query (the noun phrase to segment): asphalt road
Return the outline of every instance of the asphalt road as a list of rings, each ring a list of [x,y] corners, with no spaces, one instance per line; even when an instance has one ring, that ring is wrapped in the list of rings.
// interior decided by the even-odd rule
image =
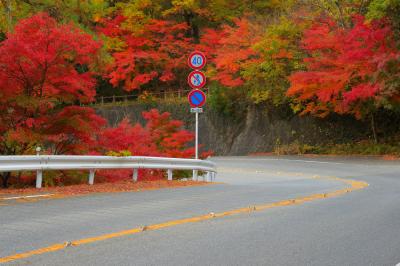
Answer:
[[[53,244],[93,237],[147,225],[166,222],[211,213],[217,213],[244,207],[275,202],[320,193],[325,193],[347,187],[345,183],[335,180],[315,177],[336,177],[359,180],[369,183],[369,187],[336,197],[315,200],[302,204],[287,206],[211,219],[194,223],[187,223],[109,239],[15,260],[6,265],[387,265],[394,266],[400,262],[400,165],[398,161],[383,161],[371,159],[310,159],[299,157],[276,158],[270,157],[225,157],[213,159],[218,163],[220,172],[216,180],[225,183],[207,186],[169,189],[141,192],[95,195],[64,199],[47,200],[29,203],[0,206],[0,258],[15,254],[39,249]]]

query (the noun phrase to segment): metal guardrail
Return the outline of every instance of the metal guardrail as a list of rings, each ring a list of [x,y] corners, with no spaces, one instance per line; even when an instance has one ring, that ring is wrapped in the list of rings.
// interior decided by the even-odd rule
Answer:
[[[99,169],[133,169],[133,180],[137,182],[138,174],[138,169],[160,169],[167,170],[168,176],[168,180],[172,180],[173,174],[172,170],[193,170],[193,178],[198,180],[198,171],[203,171],[207,173],[206,178],[210,181],[215,179],[217,170],[215,163],[205,160],[186,159],[159,157],[141,157],[137,156],[125,157],[97,156],[76,156],[54,155],[41,155],[37,156],[0,156],[0,172],[23,171],[37,171],[36,184],[37,189],[42,187],[43,171],[48,170],[89,170],[89,175],[88,182],[91,186],[94,183],[95,171]]]

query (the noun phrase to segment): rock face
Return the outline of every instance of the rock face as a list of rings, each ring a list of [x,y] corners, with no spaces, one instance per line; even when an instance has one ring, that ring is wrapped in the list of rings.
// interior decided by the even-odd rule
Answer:
[[[282,118],[278,115],[266,112],[264,107],[250,106],[243,110],[243,118],[236,120],[219,113],[212,109],[205,109],[204,113],[200,114],[199,125],[199,141],[204,144],[203,149],[208,150],[212,150],[218,155],[246,155],[251,153],[272,151],[276,145],[283,144],[289,144],[295,142],[312,145],[349,142],[367,138],[371,135],[368,125],[349,117],[332,117],[328,119],[321,119],[310,117],[304,117],[294,116]],[[185,125],[188,130],[194,131],[194,114],[189,113],[189,106],[185,103],[179,104],[175,103],[151,104],[141,103],[133,103],[129,105],[119,106],[100,106],[96,107],[97,113],[101,115],[107,119],[110,125],[115,125],[120,122],[123,118],[127,117],[133,122],[144,123],[141,112],[156,108],[161,112],[170,112],[173,118],[184,121]]]

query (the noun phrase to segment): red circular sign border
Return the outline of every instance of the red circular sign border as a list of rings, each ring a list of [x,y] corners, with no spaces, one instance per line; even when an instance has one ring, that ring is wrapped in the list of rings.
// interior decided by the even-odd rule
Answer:
[[[190,91],[188,95],[188,99],[189,103],[192,108],[199,108],[205,105],[206,101],[206,97],[207,98],[205,93],[201,90],[197,89],[194,89]],[[203,100],[200,104],[196,105],[192,103],[190,96],[196,92],[200,92],[203,96],[204,99]]]
[[[204,73],[200,71],[196,70],[193,71],[188,75],[188,79],[187,79],[189,86],[193,89],[199,89],[203,88],[206,84],[206,77]],[[191,78],[194,74],[198,74],[197,73],[201,74],[203,77],[203,83],[198,86],[193,85],[191,82]]]
[[[188,58],[188,63],[189,67],[195,70],[201,70],[206,65],[207,61],[206,57],[204,53],[199,51],[195,51],[191,53]],[[196,66],[192,65],[191,58],[195,55],[200,55],[203,59],[203,64],[199,67],[194,67]]]

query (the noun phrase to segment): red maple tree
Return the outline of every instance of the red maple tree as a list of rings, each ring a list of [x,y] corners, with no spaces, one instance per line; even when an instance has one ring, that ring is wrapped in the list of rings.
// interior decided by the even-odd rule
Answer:
[[[290,78],[291,86],[287,94],[293,97],[302,113],[311,113],[323,117],[332,111],[339,113],[350,113],[359,118],[366,116],[385,102],[392,101],[399,101],[399,91],[388,90],[387,85],[388,78],[381,74],[387,70],[387,63],[392,60],[400,60],[400,54],[396,48],[392,30],[387,22],[383,20],[367,23],[362,16],[356,16],[353,21],[354,26],[349,29],[340,27],[334,20],[326,20],[315,23],[311,28],[304,33],[303,46],[310,56],[305,59],[307,70],[295,73]]]
[[[87,69],[94,60],[97,52],[101,45],[90,36],[71,24],[63,25],[58,23],[44,12],[20,21],[13,32],[8,33],[7,39],[0,43],[0,154],[18,154],[33,153],[34,148],[38,145],[45,145],[50,153],[81,153],[87,151],[96,131],[104,125],[105,121],[96,115],[92,109],[72,105],[78,102],[90,102],[95,95],[95,80]]]
[[[95,95],[95,80],[89,70],[101,45],[90,36],[71,24],[66,25],[60,24],[45,13],[42,13],[21,21],[0,45],[0,154],[32,154],[37,145],[44,147],[44,152],[51,154],[106,154],[111,151],[129,151],[131,155],[164,156],[187,158],[192,157],[194,152],[188,145],[193,139],[193,134],[182,129],[183,123],[172,119],[169,113],[160,113],[156,110],[142,113],[147,125],[132,125],[125,119],[115,128],[107,128],[105,119],[96,114],[94,109],[77,105],[78,102],[90,102]],[[112,171],[107,173],[108,180],[125,179],[130,177],[129,171]],[[157,52],[143,50],[142,56],[147,60],[153,59],[165,52],[164,48],[158,47]],[[171,48],[174,44],[166,31],[167,24],[153,24],[148,27],[165,27],[165,33],[160,33]],[[142,177],[161,178],[163,172],[142,172]],[[176,60],[186,60],[186,57],[172,57],[169,53],[168,62],[172,64]],[[3,176],[3,185],[6,186],[9,174]],[[140,40],[131,36],[132,43]],[[156,32],[155,28],[149,31]],[[177,31],[182,26],[177,26]]]
[[[154,19],[144,24],[141,30],[134,31],[124,28],[123,24],[125,19],[121,14],[111,19],[106,19],[102,20],[103,26],[98,30],[108,37],[115,38],[123,42],[125,47],[119,51],[114,51],[110,48],[114,61],[108,68],[106,76],[114,86],[122,85],[125,90],[130,91],[137,89],[153,81],[161,82],[163,84],[173,81],[187,69],[186,61],[191,49],[192,38],[185,36],[188,29],[188,24]]]
[[[136,156],[150,156],[163,157],[186,158],[193,158],[194,154],[194,149],[189,145],[194,139],[193,133],[183,129],[183,122],[178,120],[173,120],[170,113],[166,112],[160,114],[158,110],[154,109],[142,114],[146,122],[145,126],[138,124],[132,125],[128,119],[124,119],[115,128],[104,128],[98,137],[98,141],[96,147],[100,147],[95,151],[99,154],[106,154],[110,152],[119,153],[128,152],[129,155]],[[132,171],[126,170],[120,170],[116,171],[103,171],[99,174],[105,176],[107,180],[114,181],[124,179],[131,178]],[[159,171],[149,171],[139,171],[139,179],[155,179],[163,178],[165,172]],[[204,158],[212,153],[207,152],[200,155]]]
[[[258,61],[258,53],[253,49],[253,45],[259,41],[260,37],[259,33],[259,28],[248,20],[244,18],[234,20],[235,25],[233,26],[224,25],[220,32],[217,34],[219,38],[217,38],[212,42],[210,42],[206,35],[204,42],[208,43],[210,48],[215,47],[210,51],[214,50],[215,55],[212,61],[214,62],[217,74],[212,78],[225,86],[230,87],[237,87],[244,84],[245,80],[241,74],[241,71],[245,69],[248,65]]]

